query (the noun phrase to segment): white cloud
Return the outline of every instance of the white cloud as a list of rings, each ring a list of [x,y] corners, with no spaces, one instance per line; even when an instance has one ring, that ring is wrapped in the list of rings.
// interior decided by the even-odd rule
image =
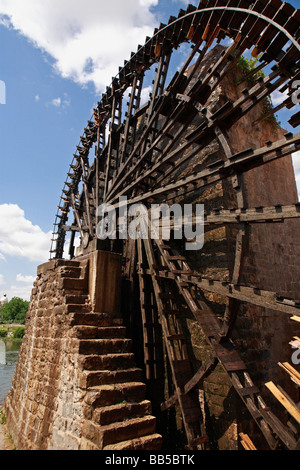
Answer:
[[[21,274],[18,274],[16,277],[16,281],[19,282],[27,284],[33,284],[35,282],[36,278],[37,277],[31,276],[25,276]]]
[[[71,100],[66,92],[65,94],[64,92],[64,97],[62,102],[63,106],[63,107],[67,107],[71,105]]]
[[[192,4],[196,6],[198,5],[199,1],[197,0],[172,0],[172,3],[182,3],[187,6],[188,4]]]
[[[6,284],[4,277],[1,273],[0,275],[0,285],[2,285]]]
[[[67,236],[64,248],[64,257],[65,259],[69,259],[70,241],[70,236],[71,235]],[[81,239],[79,235],[76,235],[75,238],[74,243],[74,247],[76,251],[76,248],[80,246],[81,242]]]
[[[60,107],[61,105],[62,100],[61,99],[59,96],[58,98],[54,98],[51,102],[51,104],[55,107]]]
[[[150,97],[151,96],[149,96],[152,91],[152,86],[147,86],[149,87],[144,88],[141,93],[141,101],[140,106],[142,106],[149,101]]]
[[[0,0],[0,22],[17,30],[31,41],[34,45],[50,55],[54,60],[54,67],[63,77],[70,78],[83,85],[93,81],[98,91],[103,91],[104,87],[110,84],[111,78],[117,74],[119,65],[123,65],[124,59],[129,59],[131,51],[136,51],[138,44],[144,43],[146,35],[151,35],[157,22],[150,8],[158,4],[158,0],[111,0],[107,2],[95,0],[34,0]]]
[[[287,99],[289,95],[288,94],[288,90],[287,90],[282,93],[277,90],[275,90],[271,95],[272,102],[274,106],[277,106],[281,104]]]
[[[24,212],[18,205],[8,204],[0,205],[0,253],[18,257],[25,258],[33,262],[46,262],[49,258],[49,251],[51,236],[52,236],[51,232],[46,233],[38,226],[31,224],[33,223],[26,218]]]
[[[35,101],[37,102],[40,101],[40,96],[37,94],[35,97]]]
[[[18,297],[24,300],[25,300],[29,301],[31,296],[32,289],[32,285],[21,286],[23,287],[13,285],[6,289],[5,293],[6,293],[8,300],[10,300],[14,297]]]
[[[54,107],[63,109],[64,110],[71,105],[71,100],[66,92],[65,94],[64,92],[63,99],[62,97],[58,97],[51,100],[50,102],[46,103],[47,108],[49,105]]]

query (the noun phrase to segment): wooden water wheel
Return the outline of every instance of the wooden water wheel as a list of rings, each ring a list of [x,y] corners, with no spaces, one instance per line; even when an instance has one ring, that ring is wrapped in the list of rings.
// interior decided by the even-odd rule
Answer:
[[[193,252],[185,249],[186,240],[176,240],[176,219],[171,219],[171,239],[158,238],[116,239],[103,242],[102,248],[123,253],[123,275],[128,285],[127,298],[131,308],[139,298],[139,321],[143,334],[143,358],[147,380],[154,384],[163,381],[161,366],[165,350],[172,383],[169,396],[162,405],[163,411],[177,404],[181,413],[188,444],[191,449],[208,446],[203,405],[199,399],[202,382],[218,364],[222,365],[233,385],[272,449],[280,444],[289,449],[297,447],[298,434],[279,421],[264,402],[235,346],[232,335],[240,306],[248,303],[298,316],[300,312],[297,300],[286,299],[277,292],[259,290],[242,282],[243,266],[249,227],[258,223],[265,224],[300,217],[299,204],[249,207],[245,199],[243,179],[245,173],[295,153],[300,147],[300,134],[287,133],[256,148],[245,148],[235,151],[229,136],[234,127],[256,107],[269,103],[268,97],[277,90],[285,93],[282,103],[275,108],[269,107],[258,121],[263,125],[264,120],[283,108],[290,112],[289,123],[295,129],[300,123],[300,114],[296,107],[294,83],[300,76],[300,12],[281,0],[202,0],[197,8],[191,5],[154,31],[123,66],[103,95],[85,129],[72,162],[56,216],[51,258],[62,258],[69,234],[69,256],[74,258],[76,236],[84,250],[96,238],[100,218],[97,208],[102,204],[108,204],[121,211],[120,197],[126,197],[129,206],[140,204],[149,209],[151,204],[186,204],[198,198],[205,206],[204,224],[207,232],[216,227],[225,227],[230,233],[234,254],[226,279],[204,275]],[[193,370],[184,318],[188,312],[200,326],[213,354],[197,371]],[[237,87],[239,96],[234,99],[216,97],[218,88],[249,50],[256,59],[255,65],[243,75],[243,87]],[[222,312],[214,310],[207,294],[215,294],[227,299]],[[223,188],[223,202],[215,209],[207,194],[219,192],[220,183]],[[187,220],[190,227],[197,221],[195,215]],[[154,78],[150,90],[148,78]],[[145,93],[150,91],[149,99],[145,100]],[[200,253],[207,253],[205,244]]]

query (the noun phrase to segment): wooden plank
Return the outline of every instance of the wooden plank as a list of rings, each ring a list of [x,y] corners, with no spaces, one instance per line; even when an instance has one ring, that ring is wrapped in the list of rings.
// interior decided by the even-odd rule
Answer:
[[[214,174],[216,181],[221,180],[235,168],[243,166],[243,170],[245,171],[253,167],[262,165],[268,162],[288,155],[297,151],[296,145],[300,143],[300,132],[288,138],[285,138],[270,145],[255,150],[250,149],[246,152],[241,152],[236,154],[228,161],[218,161],[213,167],[209,167],[203,170],[185,178],[148,192],[142,194],[127,201],[131,205],[148,199],[151,197],[158,196],[169,193],[168,198],[172,197],[172,192],[174,192],[174,197],[178,196],[184,187],[191,184],[195,190],[194,183],[201,180],[201,187],[211,184],[211,178]],[[144,172],[142,176],[127,186],[126,191],[137,185],[139,181],[148,177],[162,164],[176,157],[178,153],[182,152],[190,146],[188,142],[180,148],[168,155],[160,162],[155,165],[150,169]],[[118,207],[117,199],[124,194],[122,191],[108,202],[115,203],[115,207]],[[190,158],[199,152],[199,147],[191,150]],[[190,142],[194,144],[194,139]],[[295,143],[295,148],[291,146]],[[287,147],[286,151],[282,150]]]
[[[299,409],[296,408],[295,405],[289,397],[285,394],[272,382],[267,382],[266,386],[280,403],[281,403],[291,416],[300,424],[300,413]]]
[[[237,285],[233,285],[229,282],[225,282],[206,278],[201,278],[201,276],[192,274],[194,275],[182,275],[181,280],[196,285],[201,289],[207,291],[216,293],[244,302],[286,313],[298,313],[299,309],[296,302],[290,302],[290,304],[283,302],[279,302],[276,292],[266,291],[252,287]],[[171,273],[167,273],[166,275],[162,274],[161,276],[176,280],[176,276]],[[297,316],[290,318],[300,322],[300,317]]]
[[[206,435],[203,436],[198,438],[197,438],[191,441],[190,445],[193,447],[197,447],[197,446],[207,443],[209,443],[209,437]]]
[[[300,323],[300,316],[295,315],[297,316],[292,316],[291,319],[292,320]]]
[[[169,261],[186,261],[186,257],[182,256],[168,256],[167,259]]]
[[[170,398],[160,405],[161,411],[165,411],[171,408],[177,404],[178,402],[178,396],[176,392],[174,395],[170,397]]]
[[[197,372],[192,378],[185,386],[184,389],[184,393],[187,394],[194,388],[199,385],[200,382],[205,378],[207,374],[211,372],[212,369],[216,366],[217,362],[216,358],[213,358],[204,364]]]
[[[217,338],[220,332],[220,324],[216,316],[209,310],[199,310],[193,314],[200,325],[203,330],[203,331],[208,338],[212,338],[213,337]]]
[[[285,427],[282,423],[270,410],[266,409],[262,409],[261,414],[263,418],[268,425],[278,437],[286,446],[289,450],[293,450],[296,445],[296,440],[291,434],[289,429]],[[275,450],[277,448],[278,440],[273,447],[271,448]]]
[[[263,409],[266,409],[266,406],[262,399],[259,396],[260,406],[263,407],[259,409],[256,405],[252,397],[245,397],[240,393],[244,388],[241,382],[239,377],[237,373],[233,373],[229,375],[236,390],[247,407],[251,415],[257,424],[260,428],[266,439],[271,449],[274,449],[278,441],[274,438],[273,431],[273,427],[268,424],[264,417]],[[253,386],[253,383],[248,374],[244,374],[245,379],[248,386]]]
[[[248,435],[241,433],[239,435],[241,439],[241,443],[245,450],[249,451],[253,451],[257,450],[251,439],[250,439]]]
[[[296,349],[300,349],[300,339],[298,337],[294,337],[294,339],[289,343],[292,347]]]
[[[279,363],[279,366],[285,370],[290,376],[291,380],[295,383],[300,386],[300,373],[292,366],[288,363]]]
[[[185,335],[181,334],[176,334],[178,335],[171,335],[166,338],[170,341],[185,341]]]
[[[220,360],[227,371],[241,371],[247,369],[245,363],[241,359],[239,355],[231,343],[227,342],[228,343],[214,345],[214,348]]]
[[[258,387],[254,386],[252,387],[246,387],[240,390],[240,394],[243,396],[247,396],[260,393]]]
[[[181,390],[192,375],[190,360],[174,361],[174,351],[170,342],[166,341],[166,349],[168,356],[174,384],[179,406],[181,410],[184,425],[188,442],[197,437],[199,422],[192,425],[189,420],[189,405],[182,395]],[[154,270],[152,270],[152,279],[153,287],[157,303],[158,311],[162,313],[165,308],[160,296],[160,286],[156,278],[156,274]],[[145,251],[149,266],[156,264],[155,261],[154,249],[148,238],[144,242]],[[168,323],[165,316],[161,315],[162,331],[165,338],[170,335]],[[201,415],[200,408],[198,408],[198,414],[194,412],[193,415],[199,420],[201,425],[202,416]]]

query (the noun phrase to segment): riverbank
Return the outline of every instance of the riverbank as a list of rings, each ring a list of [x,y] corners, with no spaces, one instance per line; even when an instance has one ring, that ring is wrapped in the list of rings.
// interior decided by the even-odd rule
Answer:
[[[1,324],[0,322],[0,340],[3,340],[12,338],[16,337],[21,339],[24,335],[25,329],[25,325],[19,324]]]
[[[3,450],[7,451],[10,450],[15,450],[15,447],[10,437],[7,429],[5,423],[2,423],[3,411],[3,405],[0,405],[0,451]]]

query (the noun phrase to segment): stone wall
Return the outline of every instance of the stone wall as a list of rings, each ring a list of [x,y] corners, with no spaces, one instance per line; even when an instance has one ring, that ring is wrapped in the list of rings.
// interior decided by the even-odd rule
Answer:
[[[11,389],[5,402],[7,426],[18,450],[133,450],[158,450],[161,446],[161,436],[155,433],[156,419],[151,414],[151,403],[145,399],[146,388],[142,380],[142,371],[136,368],[130,340],[126,338],[126,330],[122,325],[118,304],[119,292],[115,291],[120,280],[120,255],[96,252],[73,261],[54,260],[38,268],[38,275],[32,294],[30,307],[26,321],[26,329]],[[99,299],[98,283],[107,287],[107,301]],[[92,308],[92,303],[110,309],[109,313],[97,313]],[[103,265],[106,270],[93,269]]]
[[[72,330],[71,326],[72,318],[70,305],[77,303],[76,308],[88,308],[88,298],[86,294],[87,278],[78,262],[53,261],[38,269],[38,275],[32,294],[30,307],[26,321],[26,333],[23,341],[15,374],[12,388],[5,403],[7,418],[7,424],[18,449],[33,449],[76,448],[79,444],[83,394],[78,385],[78,340],[72,338],[71,334]],[[64,290],[66,278],[74,278],[74,286],[69,285],[70,290]],[[75,291],[71,288],[79,286],[80,282],[83,288]]]

